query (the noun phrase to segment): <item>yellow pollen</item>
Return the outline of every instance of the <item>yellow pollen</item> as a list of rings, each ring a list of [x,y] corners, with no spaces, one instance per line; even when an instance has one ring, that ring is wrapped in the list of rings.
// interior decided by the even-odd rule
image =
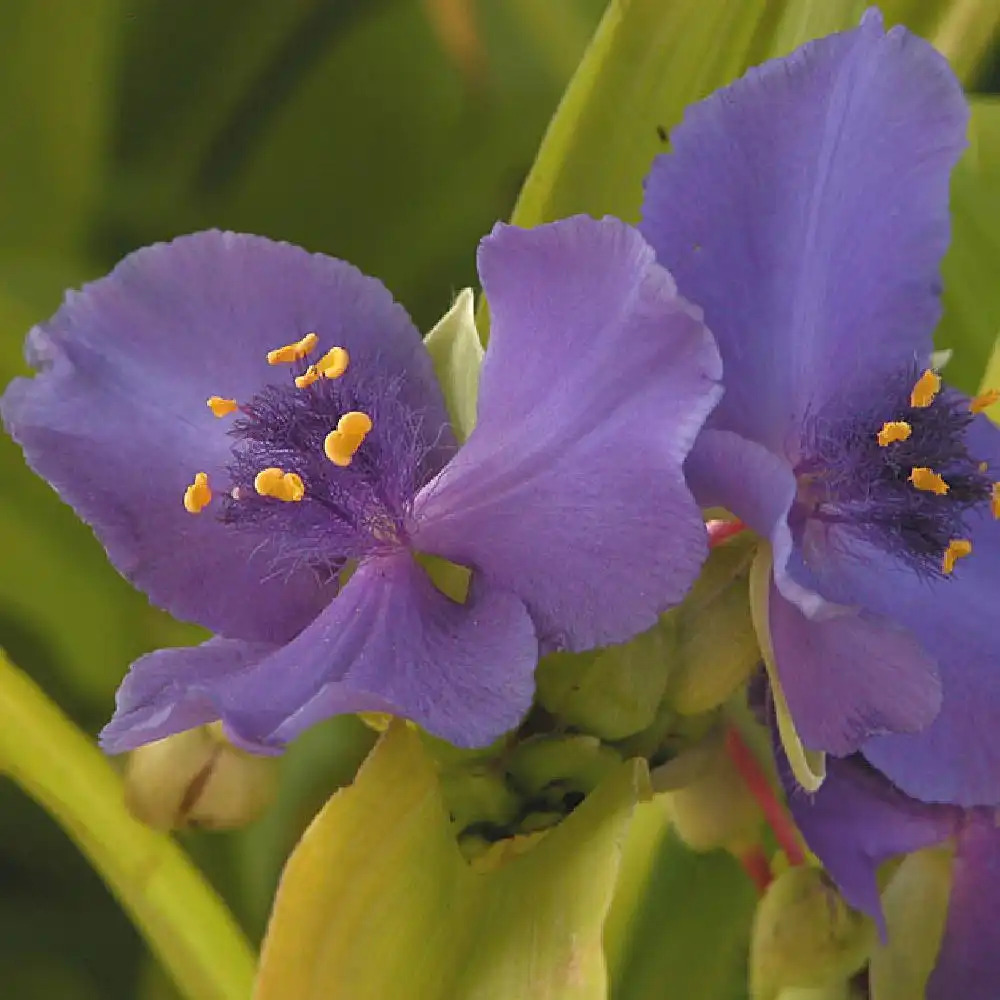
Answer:
[[[1000,482],[993,483],[991,495],[991,512],[994,519],[1000,520]]]
[[[953,571],[957,560],[965,557],[971,554],[972,550],[972,542],[966,539],[952,539],[944,553],[942,559],[942,572],[946,575],[950,575]]]
[[[195,476],[193,483],[186,488],[183,499],[185,510],[192,514],[197,514],[211,502],[212,492],[208,482],[208,474],[199,471]]]
[[[309,354],[317,346],[319,338],[316,333],[310,332],[298,341],[267,352],[267,362],[271,365],[277,365],[297,361]]]
[[[333,347],[317,361],[315,366],[323,377],[329,379],[335,379],[341,377],[347,370],[350,360],[347,350],[341,347]]]
[[[238,406],[236,400],[213,395],[205,402],[213,414],[218,418],[223,417],[237,410]]]
[[[294,380],[295,386],[301,389],[306,388],[319,380],[320,374],[315,365],[311,365],[302,376],[297,376]]]
[[[973,414],[977,414],[987,409],[1000,400],[1000,390],[994,388],[985,391],[970,399],[969,408]]]
[[[912,428],[910,424],[904,421],[890,421],[885,423],[877,435],[878,444],[882,447],[886,447],[892,443],[905,441],[912,435]]]
[[[949,489],[948,485],[940,475],[928,467],[913,467],[908,480],[918,489],[940,495],[948,494]]]
[[[915,384],[911,392],[910,401],[911,406],[915,408],[925,408],[930,406],[940,391],[941,379],[933,370],[929,369],[924,371]]]
[[[287,502],[297,502],[302,500],[305,494],[304,484],[300,476],[294,473],[287,473],[276,467],[270,467],[263,470],[256,475],[254,482],[254,487],[257,493],[263,496],[272,497]]]
[[[324,441],[324,451],[328,459],[340,468],[349,466],[358,449],[373,426],[371,418],[361,411],[351,411],[341,416],[336,429],[329,432]]]

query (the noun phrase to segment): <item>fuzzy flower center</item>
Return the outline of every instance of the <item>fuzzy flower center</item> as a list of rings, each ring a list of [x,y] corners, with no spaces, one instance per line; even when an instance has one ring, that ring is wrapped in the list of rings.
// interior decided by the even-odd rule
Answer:
[[[995,479],[997,472],[969,451],[966,432],[977,414],[1000,398],[1000,392],[987,392],[971,400],[943,386],[938,374],[929,369],[918,375],[908,371],[889,387],[874,406],[869,400],[856,405],[840,401],[835,415],[821,414],[810,421],[801,459],[795,469],[798,485],[796,519],[850,526],[879,547],[901,557],[916,568],[934,575],[951,575],[958,560],[972,554],[967,517],[978,508],[989,507],[994,518],[1000,518],[1000,484]]]
[[[355,370],[346,348],[334,346],[314,360],[320,337],[311,332],[299,340],[268,352],[267,363],[288,372],[245,402],[212,395],[206,403],[216,418],[235,417],[229,432],[233,442],[227,483],[210,483],[206,472],[198,472],[182,497],[185,510],[197,515],[214,503],[221,522],[235,529],[253,532],[271,544],[278,542],[279,561],[305,561],[328,572],[337,572],[344,563],[382,549],[406,545],[408,516],[414,495],[432,474],[420,417],[401,398],[401,380]]]

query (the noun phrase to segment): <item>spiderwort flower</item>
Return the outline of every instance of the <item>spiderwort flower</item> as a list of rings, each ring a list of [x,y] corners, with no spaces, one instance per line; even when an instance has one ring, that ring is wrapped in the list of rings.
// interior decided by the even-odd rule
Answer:
[[[810,849],[818,856],[850,904],[876,918],[884,935],[886,930],[875,873],[881,863],[893,857],[937,844],[954,843],[951,890],[941,945],[927,987],[926,1000],[994,1000],[1000,980],[1000,954],[996,947],[997,910],[1000,905],[1000,830],[994,810],[982,808],[965,810],[952,806],[927,804],[908,798],[859,756],[831,762],[826,782],[813,797],[800,792],[786,772],[784,778],[793,815]]]
[[[770,542],[773,555],[768,621],[775,668],[804,746],[842,756],[859,749],[905,791],[924,799],[972,805],[1000,801],[1000,687],[994,617],[1000,591],[1000,499],[1000,435],[980,412],[993,396],[970,400],[944,385],[932,365],[932,332],[940,313],[939,262],[948,242],[948,176],[964,145],[968,111],[958,81],[931,46],[899,27],[885,33],[878,11],[868,11],[857,29],[809,43],[788,57],[770,62],[692,108],[672,137],[673,153],[657,159],[648,178],[641,229],[684,295],[699,303],[723,353],[726,391],[686,465],[690,483],[703,505],[722,505]]]
[[[429,358],[414,325],[381,284],[344,262],[257,237],[207,231],[127,256],[109,276],[68,297],[58,314],[29,334],[28,357],[41,374],[12,383],[2,401],[3,419],[31,463],[93,527],[116,566],[158,605],[217,634],[199,648],[157,650],[136,662],[119,690],[116,713],[101,738],[113,753],[220,718],[232,739],[249,748],[277,748],[319,719],[341,712],[378,711],[404,715],[458,745],[486,744],[515,724],[529,705],[539,647],[577,650],[628,639],[683,596],[706,552],[705,527],[683,480],[682,463],[719,390],[719,359],[711,337],[637,232],[621,223],[578,218],[528,231],[500,225],[480,246],[478,267],[491,305],[493,338],[481,370],[477,428],[457,451]],[[414,553],[434,554],[473,570],[468,598],[459,604],[434,588]]]

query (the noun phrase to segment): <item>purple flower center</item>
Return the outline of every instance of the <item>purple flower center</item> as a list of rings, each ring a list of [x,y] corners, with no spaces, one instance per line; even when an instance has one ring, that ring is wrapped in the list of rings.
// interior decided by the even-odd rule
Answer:
[[[211,399],[208,405],[221,417],[237,413],[231,428],[232,455],[227,467],[229,483],[204,481],[203,503],[195,503],[195,514],[215,495],[219,496],[218,517],[231,529],[253,532],[275,552],[276,569],[308,564],[324,577],[337,573],[347,561],[408,544],[408,523],[413,497],[438,469],[441,459],[432,456],[421,415],[402,399],[402,378],[355,370],[343,351],[343,364],[325,377],[306,361],[303,345],[317,341],[304,339],[294,357],[280,356],[297,345],[271,352],[270,364],[290,364],[290,369],[245,402]]]
[[[968,517],[971,511],[992,503],[996,515],[998,489],[985,463],[969,452],[966,433],[978,410],[977,403],[945,387],[933,372],[921,374],[915,369],[902,372],[894,382],[883,387],[877,399],[854,397],[839,400],[807,421],[800,460],[794,468],[799,488],[792,521],[801,526],[808,520],[833,525],[847,525],[880,548],[898,556],[917,569],[935,576],[952,572],[955,559],[970,553]]]

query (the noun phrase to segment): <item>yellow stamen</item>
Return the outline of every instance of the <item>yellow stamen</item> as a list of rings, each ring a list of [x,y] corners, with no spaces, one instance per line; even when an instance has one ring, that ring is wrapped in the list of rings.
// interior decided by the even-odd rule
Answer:
[[[223,417],[237,410],[238,406],[236,400],[213,395],[205,402],[213,414],[218,418]]]
[[[950,575],[953,571],[957,560],[965,557],[971,554],[972,550],[972,542],[966,539],[952,539],[944,553],[942,559],[942,572],[946,575]]]
[[[267,352],[267,362],[271,365],[290,363],[301,359],[315,349],[319,339],[316,333],[310,332],[298,341]]]
[[[350,360],[347,350],[341,347],[333,347],[317,361],[315,366],[323,377],[329,379],[335,379],[341,377],[347,370]]]
[[[985,460],[978,463],[978,472],[984,473],[988,471],[988,464]]]
[[[199,472],[195,476],[193,483],[186,488],[183,499],[185,510],[192,514],[199,514],[203,508],[209,504],[212,498],[212,492],[209,486],[207,473]]]
[[[278,499],[287,502],[297,502],[302,500],[305,494],[304,484],[300,476],[294,473],[287,473],[277,467],[270,467],[263,470],[256,475],[254,482],[254,487],[258,494]]]
[[[940,391],[941,379],[933,370],[929,369],[924,371],[915,384],[911,392],[910,401],[911,406],[915,408],[925,408],[930,406]]]
[[[373,426],[371,418],[361,411],[351,411],[341,416],[336,429],[329,432],[324,441],[324,452],[330,461],[340,467],[349,466],[358,449]]]
[[[1000,482],[993,483],[991,497],[991,512],[994,519],[1000,520]]]
[[[918,489],[940,495],[948,494],[949,489],[948,485],[940,475],[928,467],[913,467],[908,480]]]
[[[985,391],[977,395],[970,400],[969,409],[973,414],[977,414],[987,409],[1000,400],[1000,390],[994,388]]]
[[[297,376],[294,380],[295,386],[301,389],[306,388],[319,380],[320,374],[315,365],[311,365],[302,376]]]
[[[886,447],[892,443],[905,441],[912,435],[912,428],[910,424],[904,421],[890,421],[884,423],[877,435],[878,444],[882,447]]]

